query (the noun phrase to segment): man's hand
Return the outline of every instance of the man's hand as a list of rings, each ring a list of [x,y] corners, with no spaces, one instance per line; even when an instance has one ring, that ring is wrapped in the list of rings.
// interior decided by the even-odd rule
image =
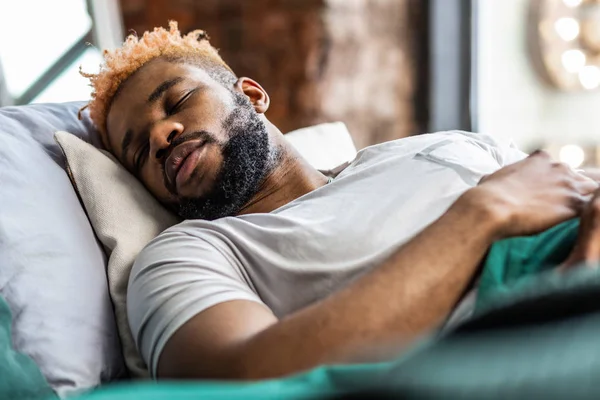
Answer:
[[[532,234],[540,232],[568,219],[579,215],[585,204],[587,197],[593,193],[599,186],[597,182],[576,172],[565,164],[553,162],[547,153],[538,151],[522,161],[508,166],[482,179],[478,187],[472,190],[490,207],[491,213],[497,220],[499,228],[498,232],[499,238]]]
[[[569,257],[559,269],[564,270],[584,264],[590,266],[597,266],[600,261],[600,190],[595,193],[593,198],[585,207],[582,213],[577,242]]]

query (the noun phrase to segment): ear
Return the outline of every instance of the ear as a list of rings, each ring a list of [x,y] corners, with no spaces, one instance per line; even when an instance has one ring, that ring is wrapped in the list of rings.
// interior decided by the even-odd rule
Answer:
[[[270,99],[266,91],[255,81],[247,77],[243,77],[238,79],[235,85],[235,89],[244,94],[248,97],[251,103],[254,107],[257,113],[264,114],[268,110],[270,103]]]

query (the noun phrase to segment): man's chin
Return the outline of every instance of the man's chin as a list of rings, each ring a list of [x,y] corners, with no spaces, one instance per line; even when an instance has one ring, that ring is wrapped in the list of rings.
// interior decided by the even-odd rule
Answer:
[[[215,192],[209,188],[205,188],[203,182],[197,182],[197,179],[190,178],[188,181],[179,188],[178,188],[176,196],[178,202],[186,201],[189,202],[200,202],[209,194]]]

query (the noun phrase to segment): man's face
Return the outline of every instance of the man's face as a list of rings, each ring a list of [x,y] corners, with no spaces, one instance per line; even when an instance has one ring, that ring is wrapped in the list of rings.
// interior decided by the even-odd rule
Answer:
[[[182,217],[212,219],[235,214],[257,193],[265,176],[273,165],[274,155],[270,148],[266,127],[245,95],[240,92],[229,90],[214,80],[203,70],[192,65],[157,59],[142,67],[123,84],[113,102],[107,120],[108,138],[112,152],[130,171],[134,173],[159,200],[175,209]]]

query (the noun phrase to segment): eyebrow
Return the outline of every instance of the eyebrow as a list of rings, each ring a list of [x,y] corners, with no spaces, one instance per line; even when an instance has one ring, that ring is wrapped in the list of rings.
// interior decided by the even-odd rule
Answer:
[[[182,77],[177,77],[165,81],[158,86],[148,97],[147,102],[149,104],[156,102],[167,90],[185,79]]]

